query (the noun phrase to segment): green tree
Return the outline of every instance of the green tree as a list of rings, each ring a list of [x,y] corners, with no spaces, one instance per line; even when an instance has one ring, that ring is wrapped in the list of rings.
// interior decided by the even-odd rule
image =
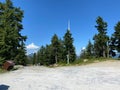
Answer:
[[[115,31],[112,35],[110,47],[111,47],[111,52],[113,52],[113,57],[114,55],[114,50],[118,50],[116,51],[120,52],[120,21],[115,25],[114,29]]]
[[[56,34],[54,34],[54,36],[52,38],[51,43],[53,50],[54,59],[57,64],[60,60],[62,60],[63,49],[62,51],[63,47],[63,44],[61,38],[60,40]]]
[[[98,17],[96,21],[97,25],[95,27],[97,28],[98,34],[95,35],[93,39],[94,41],[94,45],[95,55],[98,57],[106,57],[107,49],[106,51],[107,47],[107,43],[109,39],[107,35],[106,36],[107,32],[107,23],[100,17]]]
[[[44,65],[45,61],[44,63],[45,59],[45,49],[47,49],[43,46],[42,45],[37,54],[38,58],[38,63],[40,63],[40,65]]]
[[[75,61],[76,57],[75,48],[73,45],[73,41],[74,41],[72,37],[72,33],[71,35],[70,30],[67,30],[67,31],[64,36],[64,41],[65,53],[65,57],[66,55],[70,62],[71,62]]]
[[[50,65],[55,63],[54,55],[53,52],[53,48],[51,44],[50,45],[46,45],[45,54],[44,53],[45,56],[44,65]]]
[[[64,51],[65,53],[64,41],[61,39],[59,39],[59,44],[60,42],[59,47],[59,51],[58,49],[59,53],[58,54],[59,62],[65,62],[65,58],[66,58]]]
[[[59,37],[55,34],[52,38],[51,40],[51,44],[44,46],[46,47],[42,46],[41,47],[38,51],[37,54],[37,58],[38,62],[36,62],[41,64],[39,65],[49,65],[54,64],[58,62],[63,62],[64,60],[64,45],[63,40],[57,38]]]
[[[20,60],[24,60],[20,62],[22,63],[20,64],[23,64],[23,61],[25,64],[25,57],[26,59],[25,51],[24,42],[25,42],[27,37],[26,36],[22,36],[21,33],[20,33],[23,28],[22,24],[23,12],[20,8],[14,7],[12,1],[10,0],[6,0],[6,2],[4,3],[0,2],[0,58],[4,58],[6,60],[15,60],[16,64],[17,63],[15,59],[15,58]],[[20,55],[21,53],[22,55],[22,56]]]
[[[50,65],[55,63],[54,53],[53,52],[53,48],[51,44],[50,45],[46,45],[46,47],[42,46],[41,47],[39,51],[37,52],[38,56],[37,54],[37,59],[41,66],[42,65]]]
[[[94,49],[93,45],[90,40],[89,40],[88,44],[86,48],[86,53],[87,57],[86,55],[87,58],[92,58],[94,53]]]
[[[58,55],[60,43],[57,35],[55,33],[54,36],[53,36],[51,41],[53,49],[53,54],[55,58],[55,62],[58,63]]]
[[[87,57],[86,48],[82,48],[81,50],[80,57],[81,59],[85,59],[89,57]]]
[[[35,52],[33,55],[33,65],[36,65],[37,57]]]
[[[18,46],[18,49],[16,51],[16,56],[12,59],[14,60],[16,64],[26,65],[27,63],[27,59],[25,47],[24,41],[19,48]]]

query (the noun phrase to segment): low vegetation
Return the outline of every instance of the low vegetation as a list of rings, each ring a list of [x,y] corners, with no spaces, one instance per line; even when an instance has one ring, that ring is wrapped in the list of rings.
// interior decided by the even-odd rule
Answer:
[[[4,73],[6,72],[7,71],[1,68],[0,69],[0,74],[3,73]]]
[[[68,64],[64,62],[60,62],[57,64],[50,65],[49,67],[55,67],[68,66],[78,66],[85,65],[93,63],[97,63],[105,61],[113,60],[117,60],[119,59],[107,58],[92,58],[90,59],[78,59],[76,60],[72,63]]]

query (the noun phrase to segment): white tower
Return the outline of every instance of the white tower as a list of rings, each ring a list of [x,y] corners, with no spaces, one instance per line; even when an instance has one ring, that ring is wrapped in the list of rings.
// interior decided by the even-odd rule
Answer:
[[[70,30],[70,20],[68,20],[68,30]]]
[[[70,51],[68,49],[67,60],[67,64],[71,63],[70,62]],[[68,31],[70,31],[70,20],[68,20]]]

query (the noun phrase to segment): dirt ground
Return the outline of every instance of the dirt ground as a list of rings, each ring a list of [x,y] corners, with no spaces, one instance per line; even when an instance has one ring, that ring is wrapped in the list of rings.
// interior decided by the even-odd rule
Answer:
[[[107,61],[81,66],[69,66],[65,67],[49,68],[41,66],[35,66],[25,67],[21,69],[3,74],[0,74],[0,90],[120,90],[120,61],[110,60],[111,61]]]

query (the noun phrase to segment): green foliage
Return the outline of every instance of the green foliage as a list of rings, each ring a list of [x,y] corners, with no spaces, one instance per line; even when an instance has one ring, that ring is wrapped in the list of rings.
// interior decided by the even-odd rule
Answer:
[[[0,68],[4,62],[4,58],[0,57]]]
[[[98,34],[95,34],[94,39],[93,37],[94,43],[94,49],[96,57],[106,57],[107,50],[106,50],[108,46],[107,45],[109,38],[106,34],[107,34],[107,23],[100,17],[98,17],[96,21],[97,25],[95,27],[97,28]]]
[[[112,34],[110,48],[111,48],[111,52],[115,52],[112,50],[118,50],[116,51],[120,52],[120,21],[119,21],[114,28],[115,32]]]
[[[103,58],[98,58],[92,57],[94,58],[87,59],[83,59],[79,58],[75,60],[75,61],[69,64],[67,64],[64,62],[60,62],[58,63],[57,67],[62,66],[76,66],[77,64],[77,66],[81,65],[85,65],[93,63],[96,63],[109,60],[115,60],[113,59],[109,58],[105,58],[101,57]],[[52,67],[56,67],[57,66],[52,66]]]
[[[57,64],[58,61],[58,55],[60,48],[60,43],[58,39],[58,36],[56,34],[52,37],[51,44],[52,42],[53,51],[54,59]]]
[[[105,57],[109,58],[109,53],[114,50],[116,50],[120,52],[120,34],[120,22],[115,26],[115,30],[114,35],[113,33],[111,40],[107,35],[107,23],[100,17],[98,17],[96,21],[97,25],[95,26],[97,29],[98,33],[94,35],[93,39],[94,41],[93,45],[90,40],[87,46],[84,51],[83,49],[80,56],[80,59],[82,60],[76,60],[75,47],[73,45],[74,38],[73,40],[72,35],[68,29],[63,38],[63,40],[59,39],[57,35],[55,33],[53,36],[51,40],[51,44],[45,46],[41,46],[40,50],[38,51],[36,55],[33,56],[33,64],[37,64],[46,65],[57,64],[66,65],[67,60],[71,61],[70,62],[70,64],[78,64],[80,63],[85,64],[93,62],[98,60],[99,61],[103,61],[107,58]],[[2,37],[1,35],[0,37]],[[109,46],[110,44],[110,48]],[[1,40],[2,42],[2,39]],[[85,61],[86,60],[88,61]]]
[[[80,58],[83,59],[87,58],[86,50],[84,49],[82,49],[80,54]]]
[[[36,53],[34,53],[33,58],[33,65],[35,65],[37,61],[37,58]]]
[[[75,49],[73,45],[73,38],[70,36],[72,36],[70,32],[71,31],[67,31],[67,32],[64,37],[64,40],[59,39],[57,35],[55,33],[53,36],[51,40],[51,44],[44,46],[46,47],[42,46],[41,46],[40,50],[37,52],[37,58],[36,56],[37,60],[37,64],[46,65],[56,64],[62,62],[66,63],[66,55],[68,54],[68,50],[69,50],[70,58],[70,62],[73,62],[76,58]],[[34,56],[33,59],[34,61]]]
[[[93,45],[90,40],[89,40],[88,44],[86,48],[87,59],[88,58],[92,58],[94,55],[94,49]]]
[[[85,49],[81,50],[80,58],[83,59],[90,59],[94,57],[94,47],[90,40],[89,41],[87,47]]]
[[[71,35],[70,30],[67,30],[67,31],[64,36],[64,42],[65,52],[65,56],[69,55],[70,62],[71,62],[75,61],[76,57],[75,48],[73,45],[73,41],[72,34]]]
[[[46,65],[54,64],[55,62],[54,54],[53,53],[53,49],[52,45],[46,45],[46,47],[42,46],[41,47],[39,51],[37,53],[37,58],[36,56],[37,60],[37,64]],[[33,60],[34,60],[34,59],[33,58]]]
[[[14,7],[12,2],[10,1],[12,0],[6,0],[6,2],[4,3],[0,3],[0,57],[3,58],[5,59],[3,60],[13,60],[18,64],[25,64],[25,50],[24,43],[26,39],[26,36],[22,36],[20,32],[23,27],[21,23],[22,23],[23,13],[23,12],[20,8]],[[16,60],[17,58],[18,60],[18,61]]]
[[[43,46],[41,46],[40,50],[37,52],[38,62],[39,63],[42,65],[46,62],[44,62],[45,60],[45,52],[46,48]]]
[[[56,34],[52,37],[51,44],[53,49],[52,50],[53,53],[52,53],[54,56],[54,60],[56,64],[61,60],[63,59],[63,52],[64,50],[63,45],[62,41],[63,42],[60,38],[59,40],[58,37]]]
[[[3,73],[4,73],[6,72],[7,71],[1,68],[0,69],[0,74]]]

